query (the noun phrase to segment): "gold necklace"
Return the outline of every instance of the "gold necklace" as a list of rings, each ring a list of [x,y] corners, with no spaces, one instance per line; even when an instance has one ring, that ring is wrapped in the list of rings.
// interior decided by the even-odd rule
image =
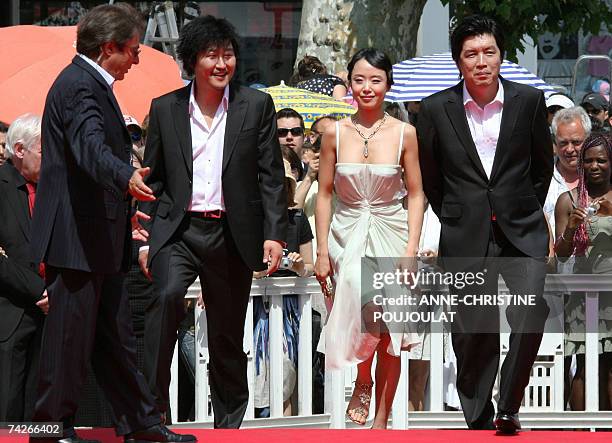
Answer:
[[[355,129],[358,134],[364,141],[363,154],[364,158],[367,158],[369,154],[368,147],[368,143],[371,138],[380,130],[389,115],[386,111],[383,117],[380,122],[374,130],[367,136],[363,134],[357,126],[356,120],[354,115],[351,115],[351,121]]]

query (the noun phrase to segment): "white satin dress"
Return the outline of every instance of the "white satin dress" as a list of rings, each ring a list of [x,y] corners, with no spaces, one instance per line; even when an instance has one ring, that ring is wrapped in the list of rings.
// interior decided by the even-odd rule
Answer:
[[[403,142],[404,125],[401,125],[397,164],[335,163],[334,185],[337,201],[330,228],[328,248],[335,281],[335,294],[332,306],[319,343],[319,350],[325,353],[326,368],[337,369],[362,362],[371,356],[380,340],[375,336],[363,331],[361,313],[362,306],[361,289],[361,257],[400,257],[404,254],[408,239],[407,211],[402,204],[406,191],[402,176],[403,170],[399,164]],[[391,332],[391,340],[387,352],[394,356],[399,356],[401,350],[421,341],[420,336],[405,323],[403,332]],[[336,155],[338,160],[340,149],[340,127],[336,122]]]

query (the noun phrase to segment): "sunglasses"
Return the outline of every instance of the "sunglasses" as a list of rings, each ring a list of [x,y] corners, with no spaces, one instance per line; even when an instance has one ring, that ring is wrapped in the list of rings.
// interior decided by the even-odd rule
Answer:
[[[277,128],[277,135],[280,137],[285,137],[287,136],[290,131],[293,137],[294,135],[295,137],[300,136],[304,134],[304,129],[301,127],[294,127],[292,128]]]

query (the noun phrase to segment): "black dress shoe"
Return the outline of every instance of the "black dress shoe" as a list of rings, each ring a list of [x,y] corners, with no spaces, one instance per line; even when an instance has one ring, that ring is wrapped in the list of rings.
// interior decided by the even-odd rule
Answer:
[[[517,413],[513,414],[514,413],[503,412],[501,411],[497,413],[494,423],[496,428],[499,433],[509,435],[514,434],[521,429],[519,418]]]
[[[160,443],[173,442],[192,443],[197,441],[195,436],[187,434],[178,434],[173,432],[163,425],[159,424],[150,427],[143,430],[134,432],[126,435],[124,441],[126,443]]]

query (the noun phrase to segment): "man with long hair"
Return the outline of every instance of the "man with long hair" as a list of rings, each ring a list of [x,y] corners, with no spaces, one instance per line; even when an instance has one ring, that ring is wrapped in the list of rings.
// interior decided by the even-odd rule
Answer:
[[[144,378],[136,366],[136,345],[123,275],[128,268],[131,249],[130,202],[132,196],[140,201],[154,199],[151,190],[142,182],[148,171],[130,166],[131,139],[112,89],[113,82],[122,80],[132,66],[139,62],[139,45],[142,23],[135,9],[126,4],[95,6],[79,23],[77,30],[77,54],[56,79],[48,94],[42,121],[43,156],[31,232],[34,261],[47,263],[45,275],[49,299],[53,300],[43,335],[38,394],[34,416],[35,421],[63,423],[63,442],[81,442],[73,428],[81,388],[87,372],[87,364],[91,361],[96,378],[112,408],[117,433],[125,436],[126,443],[147,442],[194,442],[194,437],[175,434],[160,424],[161,418]]]

